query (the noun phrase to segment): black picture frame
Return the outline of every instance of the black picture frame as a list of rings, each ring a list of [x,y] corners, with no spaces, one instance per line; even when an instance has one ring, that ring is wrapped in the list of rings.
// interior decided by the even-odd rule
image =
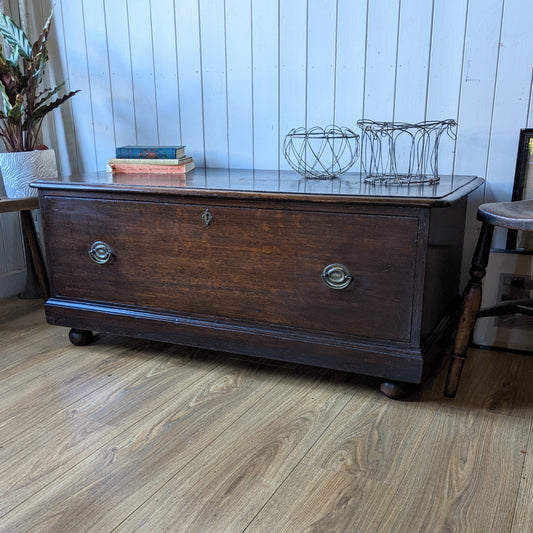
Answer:
[[[532,198],[533,196],[528,195],[528,189],[530,194],[533,192],[533,165],[529,164],[533,157],[533,128],[525,128],[520,131],[517,158],[512,197],[512,201],[517,201]],[[508,230],[507,234],[506,247],[507,250],[513,250],[518,249],[520,232],[516,230]]]

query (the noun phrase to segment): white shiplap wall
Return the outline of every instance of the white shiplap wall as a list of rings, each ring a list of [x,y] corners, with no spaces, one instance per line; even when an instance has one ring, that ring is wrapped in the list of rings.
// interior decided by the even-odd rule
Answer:
[[[25,270],[25,259],[19,213],[4,213],[0,215],[0,299],[18,293],[23,289],[26,277]],[[12,1],[4,0],[0,6],[8,14],[12,15],[19,21],[19,13],[15,0]],[[5,195],[3,184],[0,178],[0,195]],[[0,150],[5,150],[1,146]]]
[[[359,118],[416,122],[427,119],[455,118],[459,124],[456,144],[443,147],[440,171],[484,176],[488,183],[471,198],[471,220],[479,201],[508,199],[511,194],[519,129],[533,125],[532,86],[533,49],[530,36],[533,25],[533,4],[532,0],[298,0],[55,0],[54,29],[50,46],[56,81],[67,77],[70,88],[83,90],[46,122],[45,142],[57,150],[61,173],[102,170],[118,144],[185,144],[198,165],[239,168],[288,169],[281,150],[285,133],[293,127],[334,123],[355,128]],[[50,0],[33,0],[34,13],[42,21],[50,7]],[[465,245],[469,253],[475,236],[475,224],[471,222]]]

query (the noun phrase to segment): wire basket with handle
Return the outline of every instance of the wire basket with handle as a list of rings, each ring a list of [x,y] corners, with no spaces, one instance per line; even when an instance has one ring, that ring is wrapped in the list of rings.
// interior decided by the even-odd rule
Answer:
[[[333,178],[349,170],[357,160],[359,152],[359,136],[348,128],[331,125],[324,128],[317,126],[308,129],[301,127],[292,129],[285,137],[284,146],[284,155],[291,168],[301,175],[307,178],[328,179]]]

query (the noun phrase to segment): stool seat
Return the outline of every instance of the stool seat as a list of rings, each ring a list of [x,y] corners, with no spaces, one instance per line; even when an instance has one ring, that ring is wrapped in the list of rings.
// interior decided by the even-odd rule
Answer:
[[[516,230],[533,231],[533,200],[520,200],[522,201],[488,203],[480,205],[478,209],[477,219],[492,225]]]

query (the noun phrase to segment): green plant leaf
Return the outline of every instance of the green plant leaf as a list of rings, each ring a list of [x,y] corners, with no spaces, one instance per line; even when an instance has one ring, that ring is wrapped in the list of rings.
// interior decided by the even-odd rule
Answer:
[[[15,55],[15,52],[28,61],[32,61],[32,45],[23,30],[16,25],[11,18],[0,12],[0,34],[4,39],[13,49],[13,55],[11,61]]]
[[[68,93],[45,105],[35,108],[32,116],[32,120],[35,125],[40,119],[41,121],[47,113],[58,107],[77,93],[81,91],[76,90]]]
[[[4,85],[5,91],[11,102],[14,104],[17,92],[18,79],[17,75],[18,71],[12,69],[10,65],[4,61],[3,57],[0,56],[0,80]]]
[[[0,31],[5,47],[9,48],[10,56],[2,49],[2,42],[0,42],[0,137],[8,151],[21,151],[32,150],[46,114],[57,108],[79,91],[72,91],[61,96],[60,92],[65,83],[53,88],[42,89],[41,85],[48,60],[47,41],[54,11],[52,11],[36,41],[32,45],[23,31],[7,16],[0,12]]]
[[[40,83],[48,60],[48,54],[46,46],[48,36],[53,15],[53,8],[37,40],[33,45],[31,50],[32,62],[30,69],[34,72],[34,76],[38,79],[38,83]]]
[[[17,101],[17,103],[11,109],[7,115],[8,122],[12,124],[19,124],[21,121],[22,111],[21,107],[21,103]]]
[[[37,95],[36,96],[35,108],[38,108],[44,104],[53,96],[59,92],[66,85],[66,80],[53,89],[49,88],[44,90]]]
[[[0,95],[2,99],[3,109],[4,115],[7,116],[11,110],[12,109],[12,105],[6,92],[6,89],[3,83],[0,80]]]

